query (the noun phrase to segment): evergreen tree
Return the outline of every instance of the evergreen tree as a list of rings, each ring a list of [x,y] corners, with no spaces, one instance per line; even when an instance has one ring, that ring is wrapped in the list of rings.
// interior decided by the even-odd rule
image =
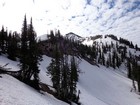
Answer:
[[[3,53],[4,47],[4,28],[3,25],[0,33],[0,47]]]
[[[12,36],[11,34],[13,33],[9,33],[8,39],[8,43],[7,50],[8,58],[12,60],[16,60],[17,52],[18,48],[17,47],[17,40],[14,34]]]
[[[25,16],[22,30],[21,39],[21,43],[20,62],[21,76],[21,80],[37,89],[39,89],[39,67],[38,69],[39,62],[41,59],[41,55],[39,53],[39,49],[36,39],[36,34],[33,27],[32,22],[32,18],[31,21],[28,27],[27,26],[26,16]],[[31,80],[32,79],[34,80]]]
[[[128,78],[132,79],[132,71],[131,68],[132,70],[130,60],[128,58],[127,62],[128,74]]]
[[[138,45],[136,43],[135,48],[137,52],[138,49]]]
[[[95,45],[92,45],[91,49],[91,53],[90,56],[91,54],[91,59],[96,59],[96,49]]]
[[[133,58],[132,61],[132,84],[135,90],[136,90],[135,81],[136,79],[138,87],[138,91],[140,92],[140,71],[139,73],[140,69],[138,66],[138,64],[135,58]]]
[[[7,31],[4,30],[4,26],[3,25],[0,33],[0,46],[2,53],[6,53],[7,43]]]
[[[78,75],[79,77],[78,72],[79,68],[78,70],[78,64],[75,59],[74,56],[71,58],[70,68],[68,63],[69,59],[68,61],[68,55],[62,55],[59,51],[57,46],[54,48],[56,48],[54,52],[54,59],[53,57],[52,61],[48,67],[47,66],[48,72],[46,73],[50,74],[53,85],[54,89],[55,87],[56,93],[56,94],[58,98],[68,102],[71,101],[78,103],[79,94],[78,96],[76,95],[77,91],[76,89],[78,80]]]
[[[50,64],[47,68],[48,70],[48,75],[49,73],[51,75],[51,79],[53,84],[53,86],[56,90],[57,95],[59,98],[61,94],[60,92],[61,88],[60,90],[61,84],[60,86],[61,80],[61,79],[60,75],[61,77],[60,70],[61,64],[60,66],[61,62],[61,57],[60,53],[58,49],[58,47],[59,46],[55,45],[54,58],[53,58],[51,63]]]
[[[74,57],[75,56],[72,56],[71,61],[71,68],[70,81],[70,90],[71,100],[76,101],[77,96],[76,95],[76,91],[77,93],[76,89],[79,75],[78,74],[78,68],[77,63]]]
[[[21,44],[20,59],[20,65],[21,75],[21,79],[24,81],[26,81],[27,77],[27,73],[29,69],[28,62],[29,61],[28,58],[29,58],[28,53],[29,52],[28,47],[28,35],[27,24],[26,15],[25,15],[22,29],[21,36]]]
[[[112,66],[115,70],[116,66],[116,53],[114,49],[112,56]]]
[[[61,75],[62,73],[61,77],[62,75],[61,79],[62,83],[61,81],[61,98],[64,98],[62,99],[67,100],[69,96],[70,80],[70,70],[68,62],[68,55],[64,55],[62,58],[61,71]]]
[[[133,71],[133,74],[134,78],[137,82],[138,92],[140,92],[140,66],[139,66],[137,61],[134,57],[132,62],[133,66],[132,64]]]
[[[105,59],[103,51],[102,54],[102,63],[105,67]]]
[[[138,92],[140,92],[140,67],[137,63],[137,76],[138,88]]]
[[[118,54],[116,52],[116,66],[119,68],[121,64],[121,61]]]
[[[109,59],[107,59],[106,64],[107,69],[109,66]]]
[[[31,20],[30,24],[28,28],[28,33],[29,47],[29,55],[28,53],[29,57],[29,64],[28,64],[29,66],[29,70],[27,75],[29,76],[26,76],[30,79],[33,75],[33,78],[35,83],[34,84],[37,89],[39,89],[38,82],[39,84],[39,75],[38,77],[39,71],[39,67],[38,69],[39,62],[41,58],[40,59],[41,55],[39,53],[38,45],[36,39],[36,34],[33,27],[32,22],[32,17]]]
[[[134,48],[134,46],[131,40],[130,47],[130,48]]]
[[[112,66],[112,60],[111,53],[109,53],[108,58],[109,62],[109,66],[113,67]]]

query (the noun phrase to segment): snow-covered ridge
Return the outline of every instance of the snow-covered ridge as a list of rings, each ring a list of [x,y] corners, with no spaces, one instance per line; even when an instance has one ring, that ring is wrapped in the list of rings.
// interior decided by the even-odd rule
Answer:
[[[82,42],[86,39],[85,38],[75,34],[76,33],[69,32],[71,33],[66,34],[65,37],[71,40],[78,41],[78,42]]]
[[[98,42],[103,42],[105,45],[106,41],[108,44],[111,44],[111,42],[115,42],[120,40],[114,40],[116,39],[109,37],[112,36],[118,38],[119,38],[119,37],[112,35],[95,35],[87,37],[83,37],[72,32],[70,32],[67,34],[63,36],[71,40],[79,42],[85,45],[92,46],[93,42],[97,41]],[[47,40],[48,40],[47,34],[45,34],[38,37],[38,39],[42,41]]]

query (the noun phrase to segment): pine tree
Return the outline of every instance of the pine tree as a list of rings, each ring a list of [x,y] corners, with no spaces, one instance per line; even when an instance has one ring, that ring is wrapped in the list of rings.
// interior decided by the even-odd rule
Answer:
[[[59,46],[55,45],[54,58],[53,58],[51,63],[50,64],[47,68],[48,70],[48,74],[52,75],[51,76],[51,81],[52,79],[53,86],[56,90],[56,93],[59,98],[61,94],[60,90],[62,89],[60,89],[61,85],[60,82],[61,84],[61,79],[60,75],[61,77],[60,70],[61,64],[60,66],[61,62],[61,57],[60,53],[58,49],[58,47]]]
[[[25,16],[22,30],[21,39],[21,43],[20,62],[21,76],[21,80],[37,89],[39,89],[39,67],[38,69],[39,62],[41,58],[41,55],[39,53],[39,49],[36,39],[36,34],[33,27],[32,23],[32,19],[31,17],[31,21],[28,27],[27,26],[26,16]],[[31,80],[32,79],[34,80]]]
[[[113,63],[112,65],[112,60],[111,53],[109,53],[108,58],[109,66],[111,66],[112,68]]]
[[[118,54],[116,52],[116,66],[119,68],[121,64],[121,61]]]
[[[76,101],[77,99],[76,92],[78,91],[76,89],[79,75],[78,74],[79,69],[78,71],[78,65],[76,61],[74,56],[72,56],[71,61],[71,67],[70,80],[70,96],[72,97],[70,97],[72,101]]]
[[[137,63],[135,58],[132,58],[132,83],[133,87],[135,90],[136,92],[135,80],[137,81],[138,80],[137,77]],[[139,84],[138,83],[138,85],[139,85]]]
[[[105,67],[105,59],[103,51],[102,54],[102,63]]]
[[[17,40],[14,34],[12,36],[11,34],[13,33],[9,33],[8,39],[8,43],[7,50],[8,58],[12,60],[16,60],[17,52],[18,48],[17,47]]]
[[[139,66],[137,61],[134,57],[132,63],[133,61],[132,69],[133,67],[133,74],[134,78],[137,82],[138,92],[140,92],[140,66]]]
[[[79,68],[78,70],[78,64],[75,59],[74,56],[71,58],[70,68],[68,63],[69,59],[68,61],[68,55],[62,55],[59,51],[57,46],[55,50],[55,55],[51,62],[49,66],[47,67],[48,71],[47,73],[51,76],[52,84],[53,82],[53,87],[55,88],[57,97],[63,100],[69,102],[67,101],[72,101],[78,103],[78,98],[80,97],[76,95],[77,91],[76,89],[78,80],[78,75],[79,77],[78,72]]]
[[[91,49],[91,53],[90,56],[91,54],[91,59],[96,59],[96,49],[95,45],[92,45]]]
[[[2,29],[0,33],[0,46],[3,53],[4,47],[4,27],[2,25]]]
[[[135,48],[137,52],[138,49],[138,45],[136,43]]]
[[[115,70],[116,66],[116,53],[114,49],[112,57],[112,66]]]
[[[140,92],[140,66],[138,64],[137,67],[137,76],[138,88],[138,92]]]
[[[128,74],[128,78],[132,79],[132,71],[131,68],[132,70],[130,60],[128,58],[127,62]]]
[[[21,45],[20,58],[20,62],[21,76],[22,81],[26,81],[27,77],[27,73],[29,69],[28,62],[29,61],[28,58],[29,58],[28,53],[29,52],[28,47],[28,33],[27,24],[26,15],[25,15],[22,29],[21,38]]]
[[[39,57],[41,57],[39,53],[38,45],[36,39],[36,34],[33,27],[32,22],[32,17],[30,23],[30,24],[28,28],[28,33],[29,47],[29,55],[28,53],[29,57],[29,65],[28,63],[29,67],[28,75],[27,73],[29,80],[33,75],[33,79],[35,83],[34,82],[35,88],[39,89],[39,84],[38,86],[39,82],[39,75],[38,77],[39,71],[39,67],[38,69],[39,62],[41,58]]]
[[[3,25],[0,33],[0,46],[2,53],[6,53],[7,43],[7,31],[4,30],[4,26]]]
[[[62,73],[61,77],[62,75],[61,79],[62,83],[61,81],[61,98],[65,99],[63,100],[68,100],[69,93],[69,89],[70,85],[69,87],[70,83],[70,70],[68,62],[68,55],[64,55],[62,58],[62,60],[61,64],[62,62],[61,67],[61,75]]]

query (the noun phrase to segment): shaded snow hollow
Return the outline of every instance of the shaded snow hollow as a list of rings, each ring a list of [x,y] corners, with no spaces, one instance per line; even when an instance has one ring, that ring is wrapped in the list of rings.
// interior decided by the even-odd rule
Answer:
[[[92,65],[82,59],[80,65],[80,69],[82,73],[80,74],[79,81],[77,86],[80,91],[81,91],[80,98],[80,102],[84,105],[140,105],[140,96],[133,92],[130,92],[132,85],[131,80],[125,77],[118,73],[113,69],[100,66],[100,68]],[[14,78],[8,75],[2,75],[2,78],[0,78],[0,105],[67,105],[67,104],[54,98],[53,96],[46,93],[44,95],[39,93],[32,88],[28,86]],[[44,55],[43,57],[43,61],[41,62],[40,69],[41,70],[39,75],[40,77],[40,81],[44,83],[46,83],[50,85],[52,84],[50,80],[49,76],[46,76],[46,68],[49,64],[51,62],[51,58]],[[13,62],[6,58],[7,57],[0,56],[0,65],[2,65],[6,63],[9,63],[9,68],[11,65],[12,70],[16,69],[17,71],[18,67],[17,66],[18,62]],[[124,69],[126,68],[122,68],[120,69]]]

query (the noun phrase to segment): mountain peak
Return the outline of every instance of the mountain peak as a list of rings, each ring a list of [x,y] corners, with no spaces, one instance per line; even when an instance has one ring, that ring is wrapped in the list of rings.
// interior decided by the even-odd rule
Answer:
[[[64,36],[66,36],[66,38],[76,41],[82,42],[86,39],[85,38],[78,35],[72,32],[70,32]]]

